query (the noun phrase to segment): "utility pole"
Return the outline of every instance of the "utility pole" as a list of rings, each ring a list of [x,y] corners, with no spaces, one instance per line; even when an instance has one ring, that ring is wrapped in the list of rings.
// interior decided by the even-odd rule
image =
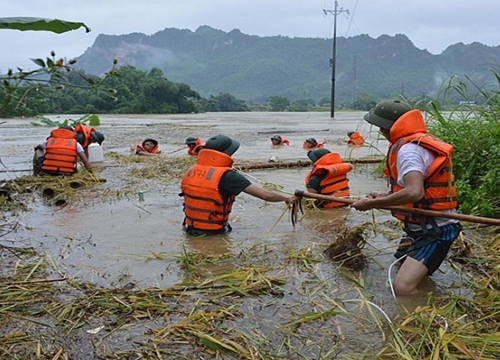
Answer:
[[[357,88],[357,53],[354,53],[353,62],[353,104],[357,104],[356,103],[358,99]]]
[[[336,68],[335,70],[336,60],[336,30],[337,16],[343,12],[349,13],[349,11],[342,8],[338,9],[338,2],[339,1],[335,0],[334,5],[334,10],[323,10],[324,14],[326,15],[329,13],[333,14],[334,18],[333,46],[333,51],[332,58],[330,62],[332,68],[331,91],[331,105],[330,118],[334,118],[335,94],[335,76]]]

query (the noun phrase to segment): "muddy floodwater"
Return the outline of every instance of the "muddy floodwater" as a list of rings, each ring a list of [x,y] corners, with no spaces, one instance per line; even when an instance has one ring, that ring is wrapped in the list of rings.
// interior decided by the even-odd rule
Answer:
[[[27,201],[25,210],[15,214],[4,214],[4,221],[18,221],[19,228],[1,239],[4,245],[33,247],[45,254],[47,261],[57,264],[57,272],[71,278],[107,287],[128,284],[141,288],[167,288],[189,279],[190,275],[181,264],[182,255],[194,250],[207,254],[231,254],[224,266],[213,267],[194,263],[208,275],[216,276],[242,262],[242,257],[263,257],[274,275],[284,279],[282,296],[250,297],[238,309],[247,316],[235,325],[242,333],[258,330],[276,348],[283,346],[276,330],[308,312],[323,311],[333,306],[332,299],[343,304],[345,312],[352,315],[328,320],[319,317],[310,335],[300,339],[295,346],[305,358],[318,358],[318,347],[308,347],[307,342],[334,332],[343,338],[342,349],[344,354],[362,354],[364,359],[383,345],[385,337],[378,327],[358,320],[363,316],[379,316],[383,324],[387,319],[377,309],[370,311],[358,302],[368,298],[396,322],[402,305],[410,309],[425,303],[425,298],[394,299],[387,281],[397,270],[389,271],[400,232],[389,214],[383,211],[358,212],[348,208],[324,211],[310,210],[300,216],[294,229],[284,203],[267,203],[243,193],[237,197],[230,219],[233,230],[230,234],[203,238],[189,238],[182,230],[183,213],[179,187],[180,178],[139,177],[133,168],[148,166],[147,159],[116,165],[115,159],[135,157],[129,148],[149,137],[158,140],[164,159],[177,158],[182,162],[187,156],[184,144],[185,137],[194,136],[204,139],[217,134],[225,134],[240,141],[241,147],[234,155],[235,163],[267,163],[271,157],[276,162],[290,162],[308,159],[302,145],[304,139],[312,137],[325,144],[325,148],[340,153],[344,160],[384,155],[388,144],[380,138],[376,130],[364,122],[362,112],[338,112],[335,119],[330,119],[327,113],[215,113],[184,115],[101,115],[98,129],[107,137],[103,144],[104,162],[97,170],[97,175],[106,181],[89,189],[82,190],[83,197],[62,207],[46,204],[37,192]],[[8,171],[2,167],[1,180],[11,180],[29,173],[34,147],[48,136],[51,128],[29,124],[36,119],[3,119],[0,128],[0,156]],[[339,224],[352,228],[358,225],[365,227],[366,245],[363,250],[368,260],[363,269],[356,271],[341,268],[324,256],[325,247],[331,240]],[[284,169],[264,169],[243,172],[251,182],[291,194],[297,189],[305,190],[304,179],[310,167],[293,167]],[[385,190],[386,180],[373,174],[378,164],[359,164],[348,174],[352,197],[360,197],[372,190]],[[460,285],[460,277],[445,264],[423,286],[438,295]],[[347,131],[360,131],[366,138],[366,146],[355,148],[346,146]],[[272,148],[270,138],[273,134],[281,134],[290,141],[290,146]],[[63,121],[68,116],[48,115],[53,120]],[[144,201],[139,201],[138,192],[144,192]]]

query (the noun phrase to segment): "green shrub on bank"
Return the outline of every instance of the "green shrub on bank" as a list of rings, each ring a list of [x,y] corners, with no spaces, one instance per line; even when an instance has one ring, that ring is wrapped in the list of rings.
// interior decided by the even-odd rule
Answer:
[[[496,218],[500,217],[500,78],[498,70],[493,70],[495,82],[493,86],[489,84],[488,89],[477,87],[471,80],[450,82],[441,94],[445,100],[451,95],[459,94],[467,105],[458,105],[450,112],[443,112],[440,108],[439,103],[440,97],[428,104],[426,110],[429,116],[428,123],[429,131],[454,146],[453,165],[453,170],[456,176],[456,183],[459,199],[461,213],[477,215]],[[470,99],[480,100],[471,103]]]

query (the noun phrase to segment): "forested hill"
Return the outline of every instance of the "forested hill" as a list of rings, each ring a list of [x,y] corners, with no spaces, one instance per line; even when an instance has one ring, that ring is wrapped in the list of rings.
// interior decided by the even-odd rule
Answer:
[[[244,34],[237,30],[226,32],[202,25],[194,32],[183,29],[168,28],[151,35],[136,33],[114,36],[100,34],[93,45],[78,60],[79,67],[88,74],[101,75],[111,67],[113,59],[117,59],[119,65],[132,65],[139,69],[161,68],[169,80],[188,84],[203,96],[216,95],[222,92],[228,92],[240,99],[262,103],[271,95],[287,96],[290,100],[303,99],[312,99],[318,102],[321,98],[330,98],[331,78],[332,39],[322,38],[291,38],[282,36],[262,37]],[[491,78],[491,70],[500,59],[500,47],[491,47],[477,43],[466,45],[460,43],[450,46],[441,55],[434,55],[425,50],[417,49],[405,35],[388,36],[383,35],[376,39],[363,35],[345,38],[337,37],[336,78],[336,104],[351,104],[358,98],[368,96],[376,100],[400,94],[410,97],[435,95],[443,81],[454,75],[471,77],[479,86]]]

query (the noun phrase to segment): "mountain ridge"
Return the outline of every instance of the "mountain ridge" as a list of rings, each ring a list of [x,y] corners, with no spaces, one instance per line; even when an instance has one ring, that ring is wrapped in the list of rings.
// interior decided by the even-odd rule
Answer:
[[[147,71],[154,67],[160,68],[169,80],[185,83],[205,97],[225,92],[250,102],[263,103],[271,95],[287,96],[290,100],[311,99],[318,100],[330,97],[332,70],[330,64],[332,56],[332,39],[289,37],[280,35],[263,37],[245,34],[236,28],[227,32],[204,25],[193,31],[187,29],[167,28],[150,35],[135,32],[123,35],[98,35],[93,45],[77,58],[79,67],[88,74],[100,75],[109,69],[113,60],[117,58],[119,66],[130,65]],[[339,103],[351,103],[364,96],[380,99],[392,96],[435,96],[443,81],[453,76],[468,76],[480,86],[486,84],[491,76],[490,69],[500,62],[500,46],[488,46],[475,42],[469,45],[459,43],[450,45],[440,54],[432,54],[426,50],[418,49],[405,34],[381,35],[376,39],[365,34],[352,37],[336,37],[336,98]]]

